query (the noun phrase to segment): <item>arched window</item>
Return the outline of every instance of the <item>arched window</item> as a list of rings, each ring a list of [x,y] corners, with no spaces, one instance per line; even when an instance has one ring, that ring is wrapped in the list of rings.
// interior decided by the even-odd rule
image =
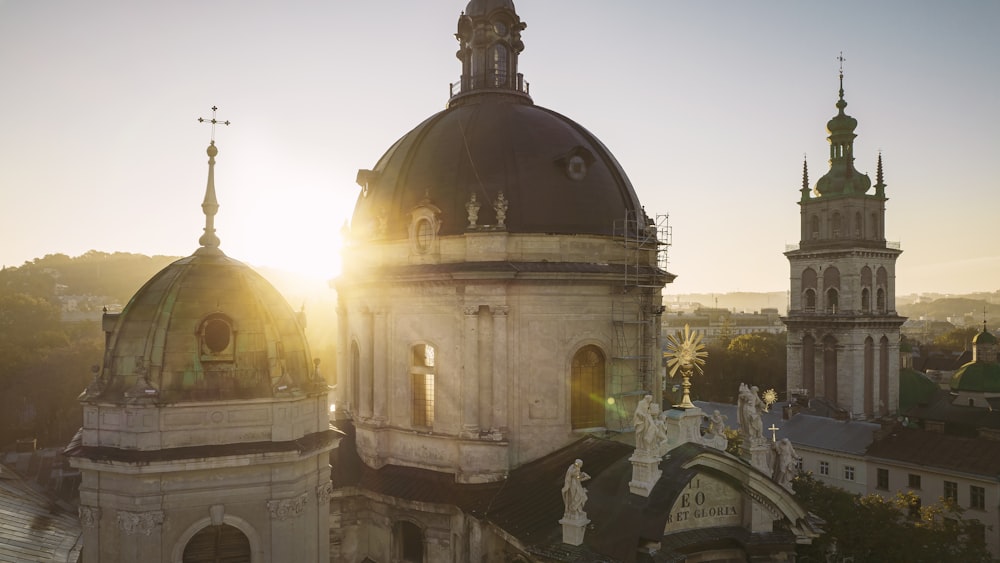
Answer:
[[[803,338],[802,353],[802,370],[803,378],[802,385],[807,390],[809,397],[815,397],[815,340],[812,335],[807,335]]]
[[[839,271],[836,267],[830,266],[823,271],[823,282],[825,303],[824,304],[824,309],[827,313],[832,314],[837,313],[840,309],[839,305],[840,277]]]
[[[434,380],[435,356],[435,347],[425,344],[419,344],[412,348],[410,373],[411,377],[411,424],[415,427],[428,429],[432,427],[434,422],[435,384]]]
[[[494,80],[493,87],[503,87],[507,86],[508,80],[508,52],[507,48],[504,44],[498,43],[493,45],[491,52],[491,59],[490,63],[492,68]]]
[[[408,521],[401,521],[396,524],[393,536],[395,543],[395,556],[394,560],[406,563],[421,563],[425,560],[424,553],[424,541],[423,532],[420,527],[413,523]]]
[[[815,311],[816,306],[817,274],[815,270],[811,268],[805,268],[802,273],[801,282],[804,302],[803,307],[807,312]]]
[[[880,340],[879,361],[879,413],[885,415],[889,413],[889,341],[888,337],[883,335]]]
[[[583,347],[573,356],[571,371],[571,425],[573,429],[586,428],[597,428],[605,426],[605,356],[598,346],[589,345]]]
[[[861,294],[861,308],[863,313],[871,313],[871,300],[870,291],[868,287],[863,287]]]
[[[886,292],[888,285],[888,277],[887,270],[883,267],[879,267],[876,273],[876,285],[877,289],[876,298],[876,305],[878,313],[885,314],[888,309],[887,296]]]
[[[878,222],[878,217],[877,213],[871,213],[869,229],[871,240],[880,240]]]
[[[838,238],[841,236],[842,228],[842,221],[841,216],[839,212],[835,212],[832,216],[831,227],[831,238]]]
[[[862,238],[863,232],[862,215],[860,212],[856,212],[855,217],[855,223],[853,227],[854,238],[858,239]]]
[[[184,549],[182,559],[183,563],[226,563],[247,562],[251,561],[251,549],[249,539],[237,528],[226,524],[222,524],[217,526],[211,525],[200,530],[190,539]]]
[[[827,335],[823,341],[823,367],[824,395],[827,399],[835,404],[837,403],[838,389],[837,366],[837,339],[831,335]]]
[[[874,406],[875,384],[874,344],[874,341],[869,335],[864,342],[864,415],[871,416],[875,414]]]
[[[812,215],[810,221],[810,235],[812,239],[819,239],[820,227],[819,217],[816,215]]]
[[[352,341],[350,355],[350,372],[351,400],[352,402],[351,409],[355,419],[360,415],[361,398],[360,361],[360,352],[357,342]]]

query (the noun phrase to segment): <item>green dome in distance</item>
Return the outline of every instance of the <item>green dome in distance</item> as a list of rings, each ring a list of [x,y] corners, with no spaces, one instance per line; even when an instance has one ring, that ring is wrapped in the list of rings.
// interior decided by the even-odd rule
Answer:
[[[952,391],[959,391],[985,393],[1000,393],[1000,364],[983,362],[970,362],[961,367],[951,379],[950,386]]]

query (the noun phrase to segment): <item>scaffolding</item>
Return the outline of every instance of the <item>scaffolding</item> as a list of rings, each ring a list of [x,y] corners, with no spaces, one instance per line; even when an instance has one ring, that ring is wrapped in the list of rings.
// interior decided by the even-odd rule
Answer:
[[[610,369],[610,390],[620,430],[624,430],[631,426],[631,415],[639,399],[646,394],[652,394],[658,403],[662,392],[658,374],[661,365],[659,349],[661,317],[663,310],[661,292],[667,280],[667,250],[671,243],[672,234],[666,214],[647,217],[644,210],[631,211],[621,220],[615,222],[614,235],[624,248],[622,263],[622,279],[612,287],[615,294],[612,301],[613,346]]]

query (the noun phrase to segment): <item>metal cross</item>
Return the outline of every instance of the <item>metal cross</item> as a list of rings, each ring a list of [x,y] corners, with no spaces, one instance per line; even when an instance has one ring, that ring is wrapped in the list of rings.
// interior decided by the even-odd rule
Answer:
[[[766,429],[772,431],[772,441],[776,443],[776,433],[779,429],[773,422],[772,425],[768,428]]]
[[[199,122],[208,122],[212,125],[211,140],[214,143],[215,128],[217,124],[227,125],[226,126],[230,125],[230,121],[221,121],[217,120],[216,116],[217,106],[212,107],[212,119],[207,119],[200,117],[198,119]]]
[[[842,50],[837,58],[840,64],[840,68],[839,69],[841,74],[843,74],[843,63],[847,60],[843,57],[843,53]]]

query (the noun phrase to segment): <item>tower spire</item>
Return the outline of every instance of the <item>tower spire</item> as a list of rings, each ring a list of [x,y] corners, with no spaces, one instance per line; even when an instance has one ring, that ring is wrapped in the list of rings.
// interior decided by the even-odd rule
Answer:
[[[810,192],[808,174],[807,159],[807,155],[803,154],[803,159],[802,187],[800,191],[802,195],[802,200],[804,201],[810,199]]]
[[[885,197],[885,187],[883,171],[882,157],[881,150],[878,152],[877,165],[875,190],[875,195],[878,197]]]
[[[857,171],[854,166],[853,143],[857,136],[854,132],[858,124],[857,120],[845,113],[847,103],[844,97],[844,82],[843,63],[845,59],[842,53],[836,58],[839,62],[839,93],[836,105],[839,113],[827,122],[828,138],[830,145],[830,170],[818,180],[816,187],[817,196],[864,194],[871,188],[871,181],[868,176]]]
[[[215,156],[219,153],[214,141],[215,129],[216,125],[220,124],[228,126],[231,122],[217,120],[216,116],[217,106],[212,106],[212,119],[198,118],[199,123],[209,122],[212,126],[212,130],[210,144],[206,151],[209,157],[208,166],[208,176],[205,195],[201,206],[206,218],[204,232],[199,239],[200,248],[196,253],[222,254],[219,248],[220,240],[215,232],[214,223],[214,218],[219,208],[214,183],[214,176]]]
[[[460,48],[456,55],[462,63],[462,73],[460,82],[451,85],[451,104],[456,103],[470,94],[486,92],[515,94],[528,99],[528,85],[518,71],[518,57],[524,48],[520,32],[527,27],[517,14],[512,0],[470,0],[458,21],[456,37],[460,44]]]

